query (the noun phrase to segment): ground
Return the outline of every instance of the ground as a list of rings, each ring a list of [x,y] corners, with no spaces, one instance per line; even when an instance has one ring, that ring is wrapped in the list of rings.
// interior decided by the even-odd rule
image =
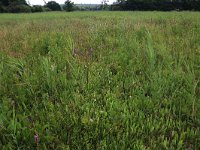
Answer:
[[[74,12],[70,13],[62,12],[26,14],[0,14],[0,144],[0,149],[130,149],[200,149],[200,143],[200,16],[200,12],[135,12]]]

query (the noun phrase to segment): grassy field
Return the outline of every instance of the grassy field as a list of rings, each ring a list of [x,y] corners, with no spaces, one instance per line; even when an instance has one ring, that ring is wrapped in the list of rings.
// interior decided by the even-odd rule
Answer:
[[[117,149],[121,150],[134,149],[200,149],[200,12],[87,12],[55,13],[27,14],[0,14],[0,149],[106,149]]]

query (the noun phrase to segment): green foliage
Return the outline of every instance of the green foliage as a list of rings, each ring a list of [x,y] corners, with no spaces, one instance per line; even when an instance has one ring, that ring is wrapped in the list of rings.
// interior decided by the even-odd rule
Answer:
[[[37,5],[35,5],[31,7],[31,11],[34,12],[43,12],[44,10],[43,6]]]
[[[61,7],[60,6],[57,2],[53,1],[49,1],[46,5],[46,7],[52,10],[53,11],[61,11]]]
[[[0,4],[0,13],[4,13],[8,11],[7,10],[5,6],[1,5],[1,2]]]
[[[100,3],[102,3],[100,7],[101,10],[109,10],[110,9],[108,4],[106,3],[110,1],[106,0],[102,0],[102,2]]]
[[[31,12],[31,7],[27,5],[26,1],[24,0],[2,0],[2,2],[0,2],[0,13],[10,12],[13,13],[24,13]]]
[[[0,149],[200,149],[200,135],[200,72],[199,68],[200,60],[200,14],[196,12],[167,12],[81,12],[69,13],[55,12],[53,13],[13,14],[1,14],[0,19],[0,134]]]
[[[27,5],[26,0],[1,0],[1,3],[5,6],[7,6],[11,4],[19,4],[17,5],[22,4]]]
[[[65,0],[64,10],[68,12],[70,12],[74,10],[75,8],[75,7],[74,3],[69,0],[67,0],[66,2]]]
[[[4,6],[8,6],[9,4],[9,0],[1,0],[1,2],[0,3]]]
[[[8,12],[15,13],[30,13],[31,11],[31,7],[26,5],[20,4],[22,5],[18,5],[12,4],[10,5],[9,5],[7,9],[8,9]]]
[[[157,10],[162,11],[179,10],[194,10],[199,11],[200,9],[200,0],[118,0],[118,3],[111,6],[114,8],[112,10],[148,10]]]
[[[43,11],[45,12],[52,11],[51,9],[47,7],[43,7]]]

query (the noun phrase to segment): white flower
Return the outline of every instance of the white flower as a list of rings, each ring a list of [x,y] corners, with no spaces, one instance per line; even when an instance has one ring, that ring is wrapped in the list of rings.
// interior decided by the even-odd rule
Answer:
[[[51,71],[54,71],[56,67],[56,65],[55,64],[51,65],[51,69],[50,67]]]
[[[105,111],[100,111],[101,114],[105,113],[103,112]]]

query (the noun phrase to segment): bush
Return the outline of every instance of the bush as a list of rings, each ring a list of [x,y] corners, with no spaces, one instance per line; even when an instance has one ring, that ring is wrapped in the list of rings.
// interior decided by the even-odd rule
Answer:
[[[27,5],[21,4],[23,5],[16,5],[12,4],[8,6],[8,11],[12,13],[27,13],[31,12],[31,7]]]
[[[111,8],[112,11],[116,11],[121,10],[121,7],[118,5],[112,5]]]
[[[43,11],[45,12],[52,11],[51,9],[47,7],[43,7]]]
[[[44,8],[42,6],[38,5],[34,5],[31,9],[32,12],[43,12],[44,10]]]

